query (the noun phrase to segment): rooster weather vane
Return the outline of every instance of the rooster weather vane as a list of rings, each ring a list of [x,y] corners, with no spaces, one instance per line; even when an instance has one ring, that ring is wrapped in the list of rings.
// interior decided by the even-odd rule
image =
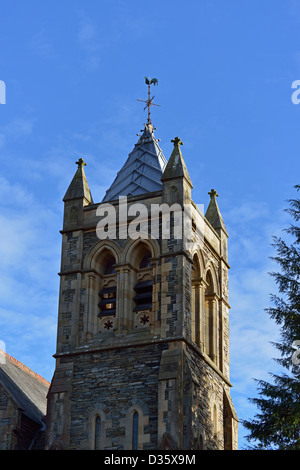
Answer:
[[[138,99],[138,101],[145,103],[146,103],[146,105],[144,109],[148,108],[148,117],[147,124],[150,125],[152,124],[150,115],[151,113],[151,106],[160,106],[160,105],[153,103],[154,95],[151,99],[150,88],[152,83],[155,87],[155,85],[158,85],[158,80],[155,78],[145,77],[144,76],[146,85],[148,85],[148,99],[146,100],[142,100]]]

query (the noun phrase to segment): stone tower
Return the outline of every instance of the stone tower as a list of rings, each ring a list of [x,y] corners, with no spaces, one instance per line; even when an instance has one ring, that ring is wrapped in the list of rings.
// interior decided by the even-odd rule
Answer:
[[[78,168],[64,198],[64,211],[57,339],[56,366],[48,397],[46,449],[110,449],[115,450],[152,449],[237,449],[237,418],[230,396],[229,359],[229,326],[227,232],[216,199],[217,191],[210,191],[210,201],[205,217],[191,199],[192,182],[182,155],[180,138],[175,137],[173,153],[167,162],[154,135],[152,124],[148,121],[141,136],[100,204],[94,204],[84,171],[84,160],[78,159]],[[107,238],[99,236],[107,228]]]

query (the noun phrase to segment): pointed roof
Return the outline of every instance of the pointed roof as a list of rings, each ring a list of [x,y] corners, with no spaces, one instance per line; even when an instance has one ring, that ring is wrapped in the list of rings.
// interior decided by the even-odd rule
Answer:
[[[41,419],[46,413],[47,400],[46,399],[50,383],[37,374],[32,371],[27,367],[16,359],[1,350],[0,351],[0,387],[3,387],[6,392],[18,408],[29,418],[39,423]]]
[[[185,178],[192,188],[193,187],[188,171],[181,152],[180,145],[184,145],[183,144],[179,137],[175,137],[171,142],[175,143],[174,144],[174,148],[171,155],[167,165],[162,176],[162,181],[170,179],[181,178]]]
[[[64,202],[74,199],[84,199],[88,204],[93,203],[92,195],[89,188],[84,170],[84,166],[87,165],[81,157],[76,163],[78,166],[77,170],[73,178],[63,199]]]
[[[205,215],[206,218],[215,230],[223,229],[226,234],[227,234],[226,228],[219,208],[217,202],[216,197],[220,196],[216,192],[213,188],[208,194],[210,195],[210,202]]]
[[[106,192],[102,202],[114,200],[121,196],[133,196],[149,192],[153,192],[162,189],[161,178],[167,162],[162,152],[154,135],[152,124],[146,124],[142,134],[129,156],[110,187]]]

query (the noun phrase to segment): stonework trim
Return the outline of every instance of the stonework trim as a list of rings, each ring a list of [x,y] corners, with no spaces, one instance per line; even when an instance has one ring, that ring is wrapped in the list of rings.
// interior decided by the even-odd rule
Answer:
[[[133,438],[133,416],[136,411],[138,414],[138,450],[143,450],[144,446],[144,443],[150,443],[150,434],[144,434],[144,429],[149,423],[149,413],[144,411],[141,405],[135,403],[127,409],[126,413],[126,417],[120,420],[120,425],[124,426],[126,430],[125,434],[124,447],[125,450],[132,450],[133,441],[132,436]]]
[[[104,404],[97,404],[93,409],[89,409],[88,420],[87,419],[88,425],[88,446],[90,450],[95,450],[95,442],[96,424],[96,420],[99,416],[101,421],[100,436],[100,449],[97,450],[108,448],[112,445],[111,438],[106,437],[106,429],[112,427],[112,423],[110,413],[108,415],[107,410],[104,410]]]
[[[199,357],[209,364],[214,370],[224,381],[230,388],[232,385],[228,379],[219,369],[214,362],[193,343],[186,338],[182,336],[177,337],[157,339],[153,339],[149,341],[136,341],[128,342],[124,343],[124,339],[121,338],[119,342],[117,342],[112,346],[109,345],[101,347],[94,347],[96,346],[87,347],[83,349],[79,348],[66,353],[58,353],[53,356],[55,358],[73,357],[78,355],[94,353],[102,352],[106,351],[130,348],[136,348],[145,346],[150,345],[166,343],[182,342],[188,346],[199,355]]]

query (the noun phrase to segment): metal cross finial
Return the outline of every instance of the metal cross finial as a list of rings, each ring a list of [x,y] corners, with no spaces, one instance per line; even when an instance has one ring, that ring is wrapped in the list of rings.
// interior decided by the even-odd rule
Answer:
[[[147,125],[152,124],[150,115],[151,113],[151,106],[155,105],[156,106],[161,106],[154,103],[153,104],[154,95],[151,99],[150,96],[150,88],[151,84],[158,85],[158,80],[155,78],[151,79],[147,77],[145,77],[145,82],[148,86],[148,99],[146,100],[142,100],[138,99],[138,101],[146,103],[146,105],[144,109],[148,108],[148,116]]]
[[[84,168],[82,167],[87,165],[81,157],[76,163],[78,166],[78,168]]]
[[[211,189],[211,191],[207,193],[209,194],[211,198],[217,197],[219,196],[215,189]]]

